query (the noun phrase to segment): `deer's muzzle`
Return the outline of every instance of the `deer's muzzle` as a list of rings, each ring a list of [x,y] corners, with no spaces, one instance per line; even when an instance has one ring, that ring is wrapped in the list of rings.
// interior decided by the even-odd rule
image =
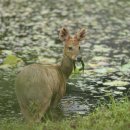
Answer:
[[[82,58],[82,56],[78,55],[80,56],[77,56],[76,60],[74,62],[74,71],[76,68],[76,62],[80,62],[82,66],[81,67],[80,69],[79,67],[79,71],[83,70],[84,72],[84,62]]]

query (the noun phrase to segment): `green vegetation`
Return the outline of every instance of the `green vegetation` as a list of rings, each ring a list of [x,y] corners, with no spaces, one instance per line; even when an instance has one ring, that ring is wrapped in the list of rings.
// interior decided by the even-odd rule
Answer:
[[[48,120],[45,122],[41,124],[27,124],[23,122],[19,121],[1,121],[0,125],[0,129],[3,130],[129,130],[130,128],[130,102],[126,99],[125,99],[120,102],[118,102],[112,99],[111,102],[112,105],[104,105],[97,108],[94,112],[87,116],[81,117],[80,116],[72,119],[64,119],[60,121],[52,121]]]

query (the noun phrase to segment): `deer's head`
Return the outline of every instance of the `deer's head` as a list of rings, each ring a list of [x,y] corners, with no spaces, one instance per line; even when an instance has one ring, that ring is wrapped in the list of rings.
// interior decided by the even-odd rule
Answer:
[[[60,30],[59,37],[64,43],[64,55],[65,55],[70,58],[70,59],[74,61],[77,60],[78,54],[79,56],[80,48],[80,41],[82,41],[84,39],[85,35],[85,29],[82,29],[77,32],[74,36],[70,36],[69,31],[65,28],[63,28]]]

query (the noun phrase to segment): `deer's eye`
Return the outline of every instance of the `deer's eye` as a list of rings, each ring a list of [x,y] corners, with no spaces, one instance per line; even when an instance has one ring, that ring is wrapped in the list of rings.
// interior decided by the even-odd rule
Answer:
[[[72,47],[68,47],[68,51],[69,49],[70,51],[74,49]]]

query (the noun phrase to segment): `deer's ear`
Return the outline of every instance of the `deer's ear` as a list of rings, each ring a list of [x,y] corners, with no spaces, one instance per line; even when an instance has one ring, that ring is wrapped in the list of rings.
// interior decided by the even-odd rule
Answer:
[[[69,37],[69,33],[68,29],[67,29],[63,27],[63,28],[60,29],[59,36],[60,40],[64,41]]]
[[[75,36],[79,42],[80,41],[83,40],[85,37],[86,32],[84,28],[82,29],[78,32],[75,34]]]

